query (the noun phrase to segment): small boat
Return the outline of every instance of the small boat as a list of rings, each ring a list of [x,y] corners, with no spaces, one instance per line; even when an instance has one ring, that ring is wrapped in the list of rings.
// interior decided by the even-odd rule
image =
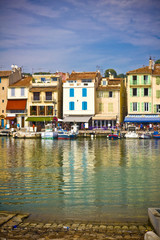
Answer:
[[[58,138],[58,132],[56,131],[52,128],[52,124],[48,124],[46,125],[45,126],[45,131],[43,132],[41,132],[41,138],[46,139],[53,139]]]
[[[136,132],[136,127],[134,126],[128,126],[128,132],[123,136],[126,138],[139,138],[138,132],[137,134]]]
[[[61,140],[59,139],[64,140],[72,140],[77,138],[78,136],[78,127],[75,123],[75,125],[71,126],[71,130],[70,131],[64,130],[63,129],[58,131],[58,139]]]
[[[3,131],[0,131],[0,136],[4,137],[5,136],[10,136],[10,131],[5,130],[1,130]]]
[[[14,132],[12,136],[14,138],[26,139],[37,138],[41,138],[41,133],[34,132],[30,132],[16,131],[18,132]]]
[[[117,131],[117,133],[114,133],[114,130],[112,133],[108,135],[109,140],[115,140],[120,138],[121,137],[120,132],[121,131]]]
[[[154,131],[153,136],[153,138],[158,139],[160,139],[160,133],[157,132],[159,131]]]
[[[140,135],[139,138],[142,139],[151,139],[152,135],[149,133],[144,133]]]

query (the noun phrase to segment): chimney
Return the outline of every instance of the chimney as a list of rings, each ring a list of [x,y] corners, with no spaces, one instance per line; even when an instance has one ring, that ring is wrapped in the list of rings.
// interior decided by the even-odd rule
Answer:
[[[149,69],[154,70],[154,59],[153,61],[151,57],[150,56],[149,63]]]

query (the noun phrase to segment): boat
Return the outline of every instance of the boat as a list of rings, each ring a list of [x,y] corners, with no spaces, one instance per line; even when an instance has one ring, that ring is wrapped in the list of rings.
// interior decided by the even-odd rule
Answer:
[[[141,139],[151,139],[152,137],[153,136],[149,133],[143,133],[138,137]]]
[[[77,138],[78,136],[78,127],[75,123],[72,127],[71,125],[71,130],[69,131],[62,129],[61,128],[58,132],[58,139],[61,140],[72,140]]]
[[[28,132],[20,131],[16,131],[18,132],[14,132],[12,136],[14,138],[28,139],[35,138],[41,138],[41,133],[33,132]]]
[[[112,130],[113,132],[112,133],[108,135],[109,140],[115,140],[120,138],[121,137],[120,132],[121,131],[117,131],[117,133],[114,133],[114,130]]]
[[[158,139],[160,139],[160,133],[158,131],[154,131],[153,136],[153,138]]]
[[[139,138],[138,132],[137,134],[136,131],[136,127],[132,126],[130,127],[128,127],[128,132],[123,136],[126,138]]]
[[[10,136],[10,131],[5,130],[1,130],[3,131],[0,131],[0,136],[5,137],[3,136],[8,136],[6,137]]]
[[[41,132],[41,138],[46,139],[53,139],[58,138],[58,132],[52,128],[52,124],[46,124],[45,127],[45,131],[43,132]]]

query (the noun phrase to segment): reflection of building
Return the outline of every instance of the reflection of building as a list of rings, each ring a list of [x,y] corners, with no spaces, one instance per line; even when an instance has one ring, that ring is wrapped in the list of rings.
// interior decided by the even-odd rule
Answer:
[[[27,107],[28,93],[29,87],[31,83],[32,77],[26,77],[9,86],[8,89],[8,100],[6,109],[7,113],[7,122],[9,127],[15,127],[16,124],[20,124],[18,125],[23,128],[24,127],[28,125],[26,121],[25,121],[27,117]]]
[[[109,78],[102,78],[101,82],[97,90],[96,99],[96,115],[92,118],[93,122],[92,121],[92,126],[101,127],[108,127],[115,126],[118,122],[118,124],[122,122],[126,113],[126,107],[127,109],[126,102],[126,92],[125,87],[124,80],[120,78],[115,78],[111,75],[110,74]]]
[[[128,81],[128,113],[129,115],[125,118],[125,122],[146,123],[156,123],[160,122],[160,64],[154,64],[154,62],[151,58],[149,61],[149,66],[147,66],[134,70],[130,71],[127,73]]]
[[[64,83],[63,81],[63,113],[64,121],[67,122],[88,123],[91,117],[94,116],[95,112],[95,97],[96,89],[100,80],[101,76],[99,72],[75,72],[73,71],[69,77]]]
[[[1,100],[0,107],[0,126],[3,127],[5,126],[6,122],[6,114],[7,96],[8,86],[12,84],[21,79],[21,69],[16,66],[12,66],[12,71],[0,71],[0,102]]]
[[[62,95],[62,80],[63,74],[59,73],[55,73],[57,74],[41,74],[33,75],[32,84],[29,90],[28,107],[28,117],[27,121],[32,122],[38,122],[42,124],[40,125],[43,125],[45,121],[49,121],[53,120],[53,117],[61,118],[62,112],[62,101],[61,103]]]

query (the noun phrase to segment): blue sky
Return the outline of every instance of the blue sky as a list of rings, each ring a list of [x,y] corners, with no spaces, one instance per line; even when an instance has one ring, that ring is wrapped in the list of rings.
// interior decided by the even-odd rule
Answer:
[[[49,71],[53,72],[60,71],[71,73],[72,70],[79,71],[94,71],[99,67],[103,73],[106,69],[111,68],[115,69],[118,73],[125,73],[130,70],[138,68],[148,64],[150,55],[156,59],[160,59],[160,0],[0,0],[0,7],[1,11],[0,18],[0,70],[11,69],[11,65],[15,64],[23,67],[23,72]]]

